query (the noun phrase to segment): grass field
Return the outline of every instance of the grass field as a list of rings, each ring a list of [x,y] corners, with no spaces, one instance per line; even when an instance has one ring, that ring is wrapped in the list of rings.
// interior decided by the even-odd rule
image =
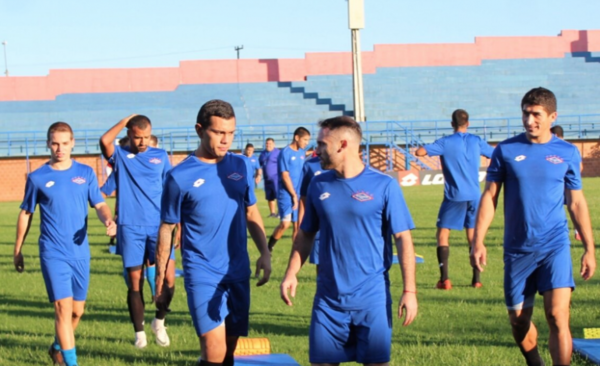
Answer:
[[[476,290],[470,287],[471,268],[468,264],[468,247],[462,233],[453,233],[451,241],[450,274],[454,287],[450,292],[433,289],[440,273],[436,261],[435,222],[443,188],[439,186],[405,187],[404,192],[417,228],[413,232],[416,252],[425,258],[425,263],[417,265],[419,315],[411,326],[403,328],[397,320],[393,330],[392,365],[523,365],[523,360],[512,339],[503,301],[502,284],[502,210],[500,206],[487,238],[489,264],[482,276],[484,287]],[[122,278],[120,257],[108,254],[106,237],[102,236],[100,224],[91,212],[90,217],[90,243],[92,250],[92,275],[86,311],[76,335],[80,365],[193,365],[199,354],[198,342],[188,313],[182,279],[178,279],[175,297],[171,307],[173,311],[167,319],[172,345],[165,349],[154,344],[149,324],[153,316],[152,306],[148,306],[146,317],[149,345],[144,351],[133,348],[133,332],[126,306],[126,288]],[[51,364],[46,352],[53,336],[53,307],[48,303],[40,270],[37,245],[38,229],[37,215],[24,248],[26,271],[20,275],[13,269],[12,257],[19,202],[0,204],[0,350],[0,365],[38,365]],[[308,332],[312,299],[315,289],[315,268],[307,264],[299,274],[300,287],[292,308],[287,306],[279,299],[279,285],[285,270],[291,244],[289,234],[276,246],[273,256],[273,272],[270,283],[261,288],[253,287],[250,326],[250,337],[269,337],[273,353],[288,353],[303,365],[308,365]],[[584,327],[600,326],[600,273],[585,284],[576,276],[578,288],[573,295],[571,328],[574,337],[582,337]],[[600,224],[600,177],[583,180],[595,228]],[[540,333],[540,348],[546,363],[551,366],[547,345],[547,331],[539,297],[534,318]],[[397,265],[391,271],[394,310],[402,289],[400,271]],[[579,273],[579,259],[582,251],[580,242],[574,242],[572,253],[575,271]],[[277,220],[265,219],[268,235],[272,232]],[[262,213],[267,214],[262,192],[257,192]],[[257,252],[251,241],[249,246],[252,260],[256,260]],[[575,356],[572,365],[588,365],[585,361]]]

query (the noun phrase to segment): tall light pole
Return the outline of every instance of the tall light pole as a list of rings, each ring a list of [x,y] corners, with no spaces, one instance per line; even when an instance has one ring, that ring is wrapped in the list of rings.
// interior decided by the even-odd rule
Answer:
[[[364,100],[361,57],[359,29],[364,28],[364,0],[348,0],[349,27],[351,31],[352,41],[353,80],[354,112],[354,117],[357,122],[365,122]]]
[[[5,76],[8,77],[9,75],[7,59],[7,50],[6,52],[7,41],[3,41],[2,44],[4,49],[4,53],[5,69]]]

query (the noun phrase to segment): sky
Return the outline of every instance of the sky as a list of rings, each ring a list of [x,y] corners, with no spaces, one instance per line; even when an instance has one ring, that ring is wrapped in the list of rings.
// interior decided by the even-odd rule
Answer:
[[[1,77],[7,64],[10,76],[46,76],[50,69],[99,68],[177,67],[181,60],[216,59],[236,59],[235,46],[243,46],[239,57],[248,59],[267,58],[303,58],[306,52],[351,51],[350,33],[348,26],[347,1],[343,0],[143,0],[109,0],[97,1],[65,0],[0,0],[0,42],[6,41],[0,61]],[[365,26],[360,32],[362,51],[371,51],[374,44],[421,43],[470,43],[479,36],[556,36],[563,30],[579,30],[600,29],[600,0],[454,0],[364,0]]]

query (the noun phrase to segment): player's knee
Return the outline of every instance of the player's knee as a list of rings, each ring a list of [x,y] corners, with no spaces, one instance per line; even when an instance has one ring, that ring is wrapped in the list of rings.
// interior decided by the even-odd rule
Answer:
[[[529,330],[531,326],[531,319],[527,317],[522,316],[510,315],[509,318],[510,323],[513,330],[519,333],[526,334]]]
[[[84,312],[84,309],[82,308],[80,309],[73,309],[72,314],[72,319],[79,319],[83,316]]]
[[[548,324],[551,329],[556,329],[560,330],[565,328],[568,329],[569,325],[569,313],[568,309],[566,310],[556,308],[552,308],[545,311],[545,313]]]
[[[221,339],[216,339],[212,337],[207,337],[201,340],[203,353],[205,354],[206,359],[211,360],[220,360],[222,361],[226,354],[227,350],[227,346],[225,342]]]

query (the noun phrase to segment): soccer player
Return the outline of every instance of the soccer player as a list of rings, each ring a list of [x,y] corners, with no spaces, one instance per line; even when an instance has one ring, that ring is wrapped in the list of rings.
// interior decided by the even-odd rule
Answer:
[[[277,164],[280,151],[275,145],[274,139],[268,137],[265,142],[265,150],[263,150],[259,156],[259,161],[264,177],[264,181],[265,199],[267,200],[270,212],[269,218],[277,218],[278,216],[276,212],[276,201],[278,189],[278,168]]]
[[[304,163],[303,167],[300,191],[300,199],[298,221],[301,223],[304,216],[305,208],[305,202],[308,189],[310,183],[314,177],[319,175],[324,172],[321,166],[321,161],[319,156],[313,156]],[[317,276],[318,275],[319,255],[319,244],[318,233],[316,233],[313,246],[309,256],[309,263],[316,265]]]
[[[227,153],[233,140],[236,124],[234,111],[229,103],[219,100],[212,100],[202,106],[197,117],[196,130],[201,142],[197,150],[168,173],[162,198],[161,224],[157,249],[156,303],[159,308],[168,306],[168,297],[164,300],[163,275],[172,246],[171,235],[175,223],[181,223],[182,228],[181,247],[188,305],[196,332],[200,342],[201,356],[198,364],[204,366],[222,365],[229,366],[234,364],[233,356],[239,336],[247,336],[250,304],[250,266],[247,245],[247,228],[260,253],[256,266],[256,276],[263,270],[263,276],[256,284],[260,287],[270,279],[271,263],[263,223],[252,187],[253,171],[247,159],[239,155]]]
[[[567,220],[563,207],[563,201],[566,196],[568,210],[575,226],[581,234],[584,248],[580,273],[584,280],[590,279],[595,272],[596,264],[594,244],[588,208],[582,189],[580,173],[581,155],[575,146],[552,135],[550,127],[557,117],[556,98],[550,90],[539,87],[527,92],[521,102],[522,118],[525,132],[500,143],[494,150],[478,212],[471,258],[472,265],[481,271],[487,260],[484,238],[493,219],[500,190],[505,184],[504,199],[505,224],[504,237],[504,294],[513,336],[528,365],[543,365],[537,346],[537,329],[531,321],[536,291],[543,296],[544,309],[550,332],[549,347],[553,365],[569,365],[571,361],[572,342],[569,324],[571,293],[574,288]]]
[[[277,200],[280,222],[269,239],[268,246],[270,251],[272,251],[277,242],[283,235],[292,222],[292,239],[295,238],[298,228],[298,200],[301,180],[302,168],[305,161],[306,154],[305,149],[310,140],[310,133],[305,127],[298,127],[294,132],[293,141],[280,152],[278,159],[278,193]]]
[[[77,360],[74,333],[83,314],[89,284],[90,266],[90,252],[87,234],[88,203],[95,208],[98,218],[106,228],[107,235],[114,235],[116,228],[109,209],[100,193],[95,172],[87,165],[81,164],[71,159],[71,152],[75,143],[71,127],[65,122],[56,122],[50,126],[47,132],[47,144],[51,154],[50,161],[31,173],[27,179],[24,198],[18,218],[16,240],[14,250],[14,266],[19,273],[25,270],[22,248],[31,224],[36,205],[40,207],[40,226],[39,249],[41,268],[49,300],[55,307],[55,340],[49,350],[49,354],[55,364],[77,365]]]
[[[490,159],[493,149],[480,137],[467,132],[469,125],[469,115],[465,110],[457,109],[452,114],[451,124],[455,133],[448,136],[443,137],[430,144],[418,148],[415,155],[420,156],[440,156],[444,178],[444,198],[438,213],[436,238],[437,242],[437,256],[440,269],[440,279],[435,288],[446,290],[450,290],[452,285],[448,275],[449,247],[450,230],[466,230],[467,244],[471,243],[473,238],[476,213],[481,193],[479,182],[480,155]],[[481,287],[480,272],[474,267],[471,285],[476,288]]]
[[[245,148],[243,154],[245,156],[248,158],[251,164],[253,171],[254,182],[255,186],[257,186],[261,180],[262,172],[258,159],[254,157],[254,145],[250,143],[248,143]]]
[[[160,222],[160,202],[163,186],[164,178],[171,167],[166,151],[149,146],[151,138],[151,122],[145,115],[131,115],[121,120],[104,134],[99,140],[103,156],[112,163],[117,184],[117,196],[116,201],[118,209],[117,254],[122,255],[123,265],[128,274],[128,284],[127,303],[135,334],[135,347],[144,348],[147,344],[146,334],[144,330],[144,315],[145,305],[143,297],[143,266],[147,261],[154,262],[156,241]],[[157,309],[155,317],[151,324],[151,329],[156,334],[156,344],[166,347],[170,342],[164,323],[168,308]],[[175,276],[174,251],[171,257],[166,284],[167,288],[164,292],[171,299],[174,292]],[[114,145],[115,138],[126,127],[129,144],[123,147]]]
[[[298,285],[297,274],[310,252],[316,231],[320,231],[319,272],[309,335],[309,360],[314,365],[332,365],[352,361],[373,365],[386,365],[390,362],[392,327],[391,299],[388,272],[392,262],[392,239],[397,247],[404,284],[404,290],[399,303],[398,317],[405,315],[403,325],[409,325],[417,315],[417,304],[415,274],[415,255],[410,231],[414,226],[397,180],[364,165],[359,154],[362,133],[359,124],[349,117],[337,117],[321,121],[317,149],[322,168],[331,170],[313,178],[306,199],[306,210],[299,233],[294,242],[287,270],[280,288],[282,300],[291,306]]]

